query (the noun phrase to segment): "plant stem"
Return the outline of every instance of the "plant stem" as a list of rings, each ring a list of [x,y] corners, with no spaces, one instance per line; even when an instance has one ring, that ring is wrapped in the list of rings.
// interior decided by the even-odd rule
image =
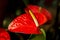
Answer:
[[[32,34],[31,34],[27,40],[29,40],[31,38]]]
[[[43,40],[46,40],[46,34],[43,28],[39,29],[41,30],[43,34],[45,39]]]

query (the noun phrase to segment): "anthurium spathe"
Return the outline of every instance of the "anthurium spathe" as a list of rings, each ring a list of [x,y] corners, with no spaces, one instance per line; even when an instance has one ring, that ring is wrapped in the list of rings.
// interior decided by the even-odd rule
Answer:
[[[43,13],[41,13],[40,7],[32,5],[31,4],[31,9],[30,6],[27,6],[27,8],[25,10],[26,13],[23,14],[17,17],[9,24],[8,29],[9,31],[13,32],[18,33],[31,34],[41,34],[41,32],[39,26],[40,26],[47,22],[48,20],[47,16]],[[43,10],[42,9],[42,11],[43,11]]]
[[[16,18],[9,24],[8,29],[9,30],[12,32],[20,33],[29,34],[40,34],[41,32],[40,33],[38,26],[37,28],[31,17],[29,14],[23,14],[21,15]]]
[[[52,19],[52,16],[50,12],[46,9],[39,6],[33,5],[28,5],[26,9],[25,7],[25,12],[28,13],[28,10],[31,10],[36,17],[37,19],[38,17],[37,16],[41,14],[44,14],[48,20],[48,21]],[[43,24],[47,22],[46,20],[41,20],[46,22],[42,22]]]
[[[10,40],[10,36],[7,31],[4,30],[6,29],[0,28],[0,40]]]
[[[42,25],[48,21],[48,20],[45,14],[41,13],[41,9],[37,6],[35,6],[29,5],[26,9],[25,7],[25,12],[28,13],[29,13],[29,11],[30,9],[35,16],[39,23],[39,25]],[[42,11],[43,11],[43,10],[42,9]]]

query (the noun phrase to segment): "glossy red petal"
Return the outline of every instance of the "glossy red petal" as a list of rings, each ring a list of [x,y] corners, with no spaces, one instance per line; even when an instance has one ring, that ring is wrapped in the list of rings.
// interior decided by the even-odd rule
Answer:
[[[10,40],[10,35],[7,33],[9,32],[7,32],[2,28],[0,28],[0,40]]]
[[[12,32],[20,33],[29,34],[40,34],[40,32],[39,28],[37,28],[30,15],[28,14],[25,14],[21,15],[16,18],[12,21],[8,27],[8,31],[9,30]]]
[[[52,16],[50,12],[47,12],[49,11],[44,8],[38,7],[40,6],[32,5],[28,5],[28,6],[25,10],[26,14],[28,11],[28,9],[32,11],[34,15],[35,14],[36,14],[41,13],[39,14],[44,14],[48,20],[48,21],[52,19]],[[41,8],[40,10],[39,12],[39,8]],[[36,16],[37,15],[35,15],[35,16]]]
[[[46,23],[47,21],[47,19],[45,15],[43,14],[37,14],[39,15],[35,14],[38,21],[40,25],[42,25]]]
[[[42,25],[47,22],[47,18],[46,15],[43,14],[43,13],[36,13],[36,12],[35,13],[33,12],[33,9],[32,12],[34,14],[40,25]],[[26,13],[29,13],[29,9],[27,8],[25,10]],[[34,11],[36,11],[35,9]],[[38,11],[37,12],[38,12]]]

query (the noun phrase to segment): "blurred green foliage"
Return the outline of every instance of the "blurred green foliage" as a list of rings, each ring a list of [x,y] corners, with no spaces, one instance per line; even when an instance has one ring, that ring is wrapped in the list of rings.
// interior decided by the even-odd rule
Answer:
[[[46,39],[43,34],[39,34],[37,35],[32,35],[30,39],[28,40],[46,40]]]

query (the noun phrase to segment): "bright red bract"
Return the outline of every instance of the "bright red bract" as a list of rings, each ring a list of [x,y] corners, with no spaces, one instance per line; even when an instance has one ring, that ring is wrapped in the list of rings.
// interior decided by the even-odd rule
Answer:
[[[7,33],[9,32],[7,32],[2,28],[0,28],[0,40],[10,40],[10,35]]]
[[[32,34],[39,34],[41,32],[37,30],[39,30],[36,26],[31,17],[29,14],[24,14],[22,15],[21,15],[14,19],[10,24],[8,28],[9,30],[13,32],[19,33]]]
[[[28,5],[26,9],[25,7],[25,11],[27,14],[28,10],[31,10],[35,16],[39,14],[44,14],[48,20],[48,21],[52,19],[52,15],[51,14],[47,9],[34,5]],[[40,11],[39,13],[39,8],[41,8]],[[44,24],[44,23],[43,22],[43,24]]]
[[[46,9],[42,8],[39,13],[39,9],[40,7],[39,6],[31,5],[29,5],[29,7],[28,5],[26,9],[25,7],[25,12],[27,12],[23,14],[14,19],[9,25],[8,28],[9,31],[13,32],[18,33],[31,34],[41,34],[40,28],[38,26],[37,28],[34,22],[34,21],[29,13],[29,11],[30,9],[36,18],[40,26],[47,22],[49,20],[51,20],[51,15],[50,14]]]

